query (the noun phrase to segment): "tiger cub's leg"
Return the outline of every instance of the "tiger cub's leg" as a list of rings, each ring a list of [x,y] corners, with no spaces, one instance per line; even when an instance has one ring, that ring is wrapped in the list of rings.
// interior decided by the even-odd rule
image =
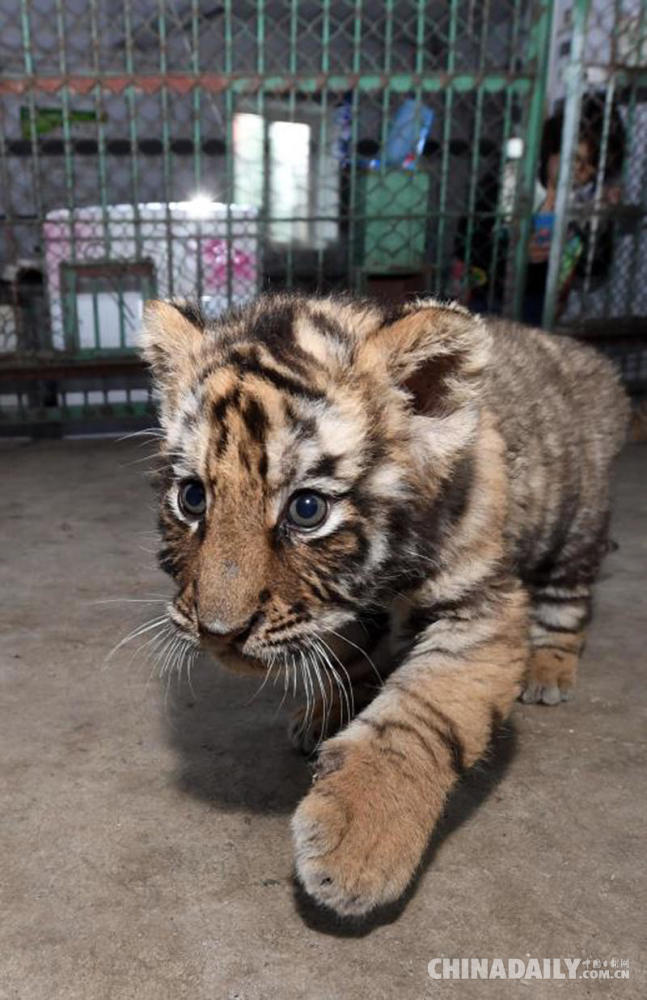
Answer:
[[[591,601],[591,587],[587,584],[581,583],[576,585],[550,584],[530,590],[530,636],[531,652],[522,697],[522,702],[555,705],[570,698],[575,682],[578,662],[584,643],[584,629],[590,617]]]
[[[526,596],[512,580],[508,586],[498,584],[491,592],[466,595],[441,611],[436,605],[428,608],[431,622],[417,637],[412,647],[368,707],[343,731],[323,744],[312,789],[298,807],[293,822],[297,873],[304,887],[317,900],[341,914],[361,914],[399,897],[413,876],[450,791],[459,777],[486,752],[493,730],[508,713],[519,694],[528,653]]]

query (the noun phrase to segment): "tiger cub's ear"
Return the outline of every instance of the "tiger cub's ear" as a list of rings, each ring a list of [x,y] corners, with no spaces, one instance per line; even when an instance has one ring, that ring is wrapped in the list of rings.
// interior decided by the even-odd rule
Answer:
[[[156,387],[165,395],[173,395],[175,387],[190,377],[196,365],[198,352],[204,337],[204,321],[198,310],[182,302],[176,303],[158,300],[149,300],[144,307],[143,322],[140,338],[140,352],[145,361],[150,365]]]
[[[408,390],[416,413],[439,417],[451,413],[472,401],[480,390],[480,377],[489,359],[490,349],[490,336],[481,318],[454,304],[444,305],[433,300],[423,300],[409,306],[403,314],[370,334],[360,349],[363,364],[385,370],[395,384]]]

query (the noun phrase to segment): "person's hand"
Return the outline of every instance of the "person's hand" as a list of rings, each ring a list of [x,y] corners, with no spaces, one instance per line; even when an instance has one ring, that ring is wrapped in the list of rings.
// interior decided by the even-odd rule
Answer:
[[[614,207],[620,204],[622,194],[620,186],[613,185],[605,187],[603,197],[606,204]]]
[[[537,263],[543,263],[548,260],[550,253],[550,234],[546,231],[540,231],[533,233],[529,242],[528,254],[529,262],[534,264]]]

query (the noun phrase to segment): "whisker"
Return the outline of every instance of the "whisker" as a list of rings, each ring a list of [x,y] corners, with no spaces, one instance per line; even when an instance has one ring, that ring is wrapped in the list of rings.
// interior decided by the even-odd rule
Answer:
[[[288,687],[287,678],[288,680],[287,665],[285,659],[282,658],[281,665],[283,672],[284,688],[283,695],[279,704],[276,714],[279,714],[285,702],[287,695],[288,691]]]
[[[372,659],[365,650],[342,634],[331,628],[327,628],[326,630],[351,646],[361,653],[370,665],[376,676],[379,682],[380,687],[384,687],[384,681]]]
[[[165,638],[161,644],[158,667],[160,677],[162,677],[167,673],[167,669],[172,654],[173,648],[177,640],[177,635],[174,629],[169,629],[166,634]]]
[[[337,682],[340,692],[343,697],[343,704],[346,709],[348,724],[355,715],[354,696],[351,678],[344,664],[339,659],[329,645],[325,641],[322,636],[311,637],[317,645],[321,654],[327,662],[330,669]],[[334,665],[330,659],[331,653],[335,658],[344,672],[348,683],[348,690]]]
[[[348,698],[346,690],[337,671],[331,661],[325,649],[317,638],[313,636],[313,648],[320,659],[325,669],[326,675],[330,680],[334,682],[340,694],[339,706],[340,710],[340,719],[343,724],[343,713],[346,704],[348,718],[350,719],[350,710],[348,707]]]
[[[163,640],[165,633],[163,629],[160,632],[137,647],[129,660],[128,667],[130,667],[138,656],[148,647],[152,647],[152,652],[155,653],[156,646]]]
[[[116,598],[96,600],[84,602],[82,602],[88,606],[100,605],[114,603],[164,603],[168,604],[170,598],[168,597],[150,598]]]
[[[160,628],[167,620],[167,616],[164,615],[148,621],[141,625],[137,626],[134,630],[119,641],[108,654],[104,662],[107,664],[112,658],[123,646],[151,630]]]
[[[328,679],[331,704],[331,709],[334,704],[334,695],[333,682],[339,694],[339,704],[340,726],[343,725],[344,715],[344,704],[347,698],[346,692],[339,676],[333,665],[328,658],[324,655],[324,651],[320,645],[317,644],[312,647],[315,654],[320,661],[327,681]]]
[[[163,438],[165,435],[164,429],[157,427],[152,427],[127,433],[117,438],[116,439],[115,443],[120,443],[137,437],[148,436],[158,438]]]
[[[195,697],[191,682],[190,669],[191,663],[195,648],[187,639],[183,637],[180,649],[180,657],[178,665],[178,675],[181,682],[183,669],[186,667],[187,683],[192,695]]]
[[[323,732],[323,725],[327,723],[328,715],[328,704],[325,689],[321,675],[320,661],[314,656],[310,661],[314,675],[321,693],[323,717],[322,722],[322,734]],[[320,733],[320,737],[317,743],[317,748],[321,740],[322,736]],[[304,655],[309,659],[307,650]]]
[[[161,639],[157,653],[157,663],[158,677],[163,678],[165,671],[165,665],[173,638],[173,632],[170,630],[165,630],[164,634]]]
[[[301,675],[304,686],[304,690],[306,695],[306,706],[301,732],[306,731],[309,727],[313,710],[313,696],[314,690],[308,665],[304,658],[302,650],[298,650],[301,663]]]
[[[321,730],[315,749],[318,749],[321,743],[328,731],[328,726],[334,701],[334,694],[332,680],[332,675],[326,662],[322,657],[320,649],[315,646],[311,646],[310,651],[314,656],[322,671],[325,678],[328,682],[328,690],[330,698],[330,703],[328,704],[325,693],[323,697],[323,714]],[[339,686],[337,677],[335,679],[338,686]]]
[[[185,643],[182,639],[176,647],[176,656],[175,663],[170,665],[177,679],[177,683],[178,689],[181,689],[183,664],[186,652]]]
[[[267,670],[259,686],[246,704],[246,707],[250,705],[260,695],[267,683],[275,665],[277,659],[272,658],[269,663]]]
[[[164,699],[164,711],[166,716],[168,717],[168,699],[170,691],[171,677],[171,672],[169,671],[166,675],[166,681]]]
[[[348,685],[348,694],[350,701],[350,709],[349,722],[355,713],[353,684],[352,680],[346,666],[327,641],[321,635],[317,635],[317,640],[321,645],[332,667],[333,665],[329,657],[333,656],[343,673]]]
[[[193,688],[191,673],[199,654],[198,648],[194,646],[189,648],[189,651],[187,659],[187,681],[192,697],[196,700],[196,694]]]
[[[152,645],[151,658],[154,656],[153,665],[147,683],[147,688],[155,674],[161,676],[159,669],[159,660],[168,643],[173,632],[173,626],[170,621],[167,624],[167,628],[162,631],[162,633],[154,637],[143,645]]]
[[[158,451],[152,453],[141,458],[135,459],[128,462],[120,463],[120,468],[128,469],[134,466],[148,462],[152,462],[156,460],[161,462],[163,460]]]
[[[175,658],[176,658],[184,641],[181,636],[175,635],[170,645],[168,656],[165,662],[165,672],[172,676]]]

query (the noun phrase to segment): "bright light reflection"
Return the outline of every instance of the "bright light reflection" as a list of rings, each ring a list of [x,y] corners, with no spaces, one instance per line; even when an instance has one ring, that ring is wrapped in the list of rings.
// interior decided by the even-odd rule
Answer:
[[[213,203],[213,198],[205,193],[196,193],[188,202],[188,210],[190,217],[196,219],[207,218],[210,214]]]

